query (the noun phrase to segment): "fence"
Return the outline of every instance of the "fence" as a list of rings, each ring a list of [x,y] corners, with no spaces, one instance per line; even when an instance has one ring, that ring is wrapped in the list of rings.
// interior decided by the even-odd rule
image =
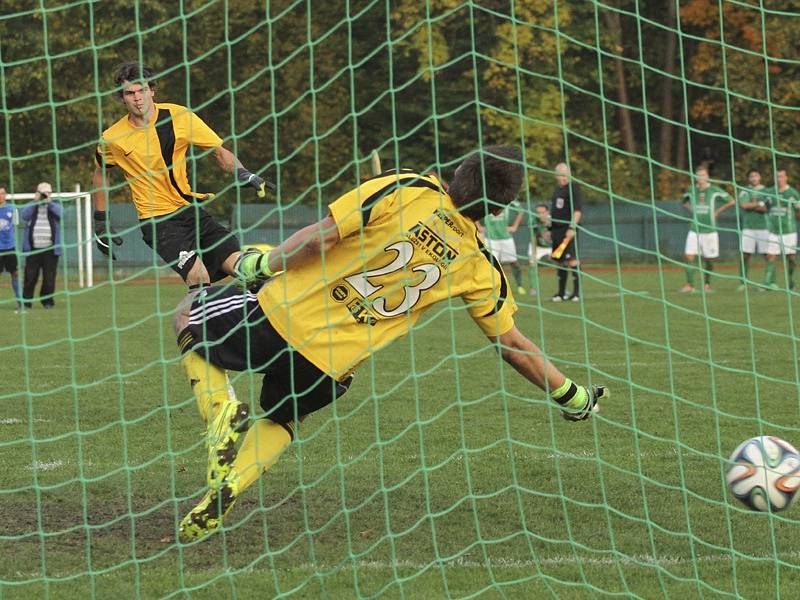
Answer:
[[[663,201],[648,203],[617,200],[610,203],[587,204],[584,209],[578,252],[584,263],[613,263],[617,256],[625,262],[654,262],[659,254],[681,260],[688,225],[686,214],[678,201]],[[218,219],[232,229],[243,244],[267,243],[276,244],[304,226],[322,217],[326,209],[299,205],[280,208],[274,203],[241,205],[229,219]],[[142,240],[134,207],[130,204],[113,204],[110,209],[112,222],[125,242],[113,250],[118,257],[113,267],[129,272],[143,271],[163,263]],[[86,218],[86,212],[79,214],[75,202],[64,201],[62,233],[65,246],[60,271],[79,272],[81,263],[81,241],[86,248],[86,228],[81,229],[82,239],[78,239],[78,217]],[[720,218],[720,251],[722,260],[734,258],[738,251],[737,222],[735,210],[729,210]],[[527,215],[514,238],[520,254],[526,254],[530,237]],[[89,247],[95,272],[105,273],[109,262],[91,243]]]

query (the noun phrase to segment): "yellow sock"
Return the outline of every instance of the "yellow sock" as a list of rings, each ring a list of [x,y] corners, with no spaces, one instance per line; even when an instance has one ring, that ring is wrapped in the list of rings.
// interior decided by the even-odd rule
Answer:
[[[198,408],[202,418],[207,423],[211,422],[229,399],[229,381],[224,370],[208,362],[198,353],[192,351],[185,354],[181,361],[195,396]]]
[[[291,436],[283,426],[267,419],[257,419],[248,431],[233,463],[229,478],[238,477],[239,493],[257,481],[262,472],[265,472],[274,465],[283,451],[291,442]]]

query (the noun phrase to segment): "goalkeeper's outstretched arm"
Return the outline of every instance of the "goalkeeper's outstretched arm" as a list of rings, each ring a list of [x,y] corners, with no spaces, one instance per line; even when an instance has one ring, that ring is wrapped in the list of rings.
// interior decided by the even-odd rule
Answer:
[[[327,217],[296,232],[267,254],[263,254],[259,251],[242,253],[234,266],[236,277],[245,282],[268,278],[281,271],[288,271],[308,260],[319,256],[332,248],[341,239],[336,222],[332,216]]]
[[[541,389],[550,393],[551,397],[559,404],[565,420],[583,420],[599,410],[598,399],[608,396],[606,389],[601,386],[593,386],[591,390],[575,384],[544,357],[540,349],[514,326],[507,332],[497,337],[490,336],[489,339],[499,348],[502,358],[524,377]]]

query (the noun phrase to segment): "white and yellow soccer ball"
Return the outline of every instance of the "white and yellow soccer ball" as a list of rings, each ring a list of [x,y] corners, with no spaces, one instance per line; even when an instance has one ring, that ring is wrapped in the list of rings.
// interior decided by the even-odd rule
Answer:
[[[796,497],[800,486],[800,454],[797,449],[784,440],[773,436],[762,436],[749,439],[739,445],[730,457],[731,465],[727,474],[727,481],[734,496],[752,510],[764,512],[769,511],[776,512],[788,508]]]

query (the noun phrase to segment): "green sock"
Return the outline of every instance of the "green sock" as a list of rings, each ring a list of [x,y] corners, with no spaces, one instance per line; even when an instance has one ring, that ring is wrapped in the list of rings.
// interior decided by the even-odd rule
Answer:
[[[773,285],[775,278],[775,260],[771,261],[768,261],[766,266],[765,273],[765,279],[764,281],[766,285]]]
[[[749,260],[743,257],[740,267],[741,280],[744,285],[747,281],[749,276]]]
[[[531,289],[538,290],[538,280],[537,265],[530,265],[528,269],[528,273],[529,287]]]
[[[521,270],[518,263],[512,263],[511,268],[514,279],[518,287],[522,287]]]
[[[694,282],[695,270],[693,265],[688,263],[685,270],[686,274],[686,280],[689,285],[694,286]]]
[[[710,285],[711,273],[713,270],[713,264],[709,259],[704,262],[705,273],[704,271],[704,280],[705,284]]]
[[[793,289],[795,285],[795,272],[796,264],[794,258],[787,258],[786,266],[788,273],[787,273],[789,289]]]
[[[551,397],[562,407],[578,411],[584,409],[587,405],[589,398],[587,389],[582,386],[578,386],[570,379],[566,378],[563,384],[558,388],[551,391]]]

